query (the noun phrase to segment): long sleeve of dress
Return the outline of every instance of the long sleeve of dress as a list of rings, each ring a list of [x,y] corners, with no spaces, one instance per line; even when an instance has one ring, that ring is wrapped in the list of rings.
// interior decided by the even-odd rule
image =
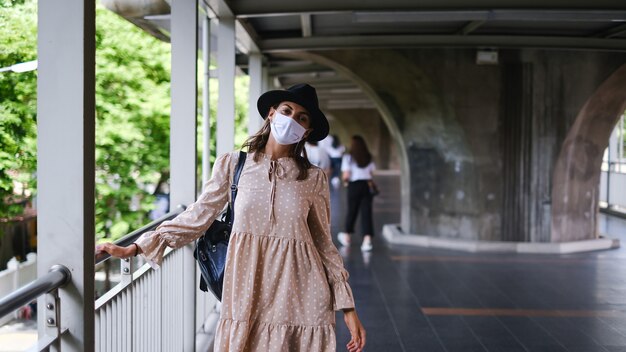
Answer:
[[[326,175],[323,171],[318,170],[317,182],[315,187],[313,200],[307,221],[312,234],[314,244],[319,254],[327,276],[333,299],[333,310],[339,310],[346,309],[355,307],[352,292],[348,282],[349,273],[345,270],[342,259],[332,240],[330,228],[330,201],[328,180]]]
[[[146,232],[135,241],[141,249],[143,255],[153,268],[158,268],[161,264],[166,247],[179,248],[199,238],[208,228],[224,208],[228,200],[230,184],[231,153],[227,153],[217,159],[214,166],[211,179],[204,184],[204,189],[198,200],[175,218],[164,222],[153,231]]]

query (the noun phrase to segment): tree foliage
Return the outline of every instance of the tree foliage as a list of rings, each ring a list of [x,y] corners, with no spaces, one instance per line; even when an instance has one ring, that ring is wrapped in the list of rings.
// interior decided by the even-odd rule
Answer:
[[[157,40],[120,17],[98,5],[96,13],[96,233],[98,238],[115,239],[148,222],[147,214],[153,207],[155,185],[162,179],[166,180],[169,173],[170,58],[170,45]],[[0,198],[5,199],[14,193],[13,185],[16,178],[25,183],[28,191],[35,192],[36,148],[36,72],[23,73],[0,73]],[[0,0],[0,64],[0,68],[36,59],[37,12],[36,1]],[[239,76],[236,81],[236,144],[241,144],[246,137],[247,95],[248,80]],[[211,114],[215,120],[217,99],[217,81],[211,80]],[[215,159],[215,127],[213,123],[211,134],[212,138],[211,159]],[[3,201],[0,210],[0,217],[9,215],[8,202]],[[11,214],[20,213],[20,207],[13,206]]]
[[[148,186],[159,181],[162,172],[166,172],[169,164],[169,124],[170,102],[169,96],[170,64],[170,45],[157,40],[111,12],[99,6],[96,13],[96,232],[99,237],[119,237],[146,223],[146,213],[151,209],[154,198]]]
[[[36,168],[36,72],[17,73],[9,71],[0,72],[0,218],[10,218],[22,212],[23,206],[17,203],[18,199],[28,195],[35,187],[34,172]],[[0,1],[0,61],[0,67],[8,67],[18,63],[35,60],[37,55],[36,2],[32,1],[27,2],[11,1]],[[19,181],[24,187],[21,195],[15,195],[15,181]]]

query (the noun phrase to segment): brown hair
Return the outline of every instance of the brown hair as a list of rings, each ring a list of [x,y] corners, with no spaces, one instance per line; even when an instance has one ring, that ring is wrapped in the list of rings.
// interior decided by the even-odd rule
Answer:
[[[262,128],[255,134],[247,139],[241,148],[248,148],[248,153],[255,153],[253,159],[255,162],[259,162],[260,154],[258,153],[263,153],[265,149],[271,131],[269,118],[266,118]],[[304,139],[299,142],[296,145],[291,151],[289,155],[291,157],[295,160],[299,173],[296,180],[305,180],[308,176],[308,169],[312,166],[308,159],[304,146],[305,142]]]
[[[354,135],[352,138],[350,150],[350,154],[352,158],[357,164],[358,167],[363,168],[367,166],[372,160],[372,156],[368,149],[366,144],[363,138],[359,135]]]

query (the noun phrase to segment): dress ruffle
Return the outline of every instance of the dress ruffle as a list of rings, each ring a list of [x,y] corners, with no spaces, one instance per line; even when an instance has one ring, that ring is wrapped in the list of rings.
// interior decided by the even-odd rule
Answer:
[[[303,352],[309,351],[314,352],[336,352],[335,339],[335,328],[334,324],[315,326],[292,325],[250,321],[240,321],[229,319],[219,319],[214,347],[214,352],[244,352],[257,351],[280,352],[290,352],[294,351]]]

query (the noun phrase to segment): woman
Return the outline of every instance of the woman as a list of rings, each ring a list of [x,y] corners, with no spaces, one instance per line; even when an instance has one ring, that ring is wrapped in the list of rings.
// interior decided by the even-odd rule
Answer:
[[[363,232],[363,241],[361,247],[362,251],[367,252],[372,250],[373,223],[372,220],[372,188],[374,187],[372,177],[372,173],[376,168],[371,155],[363,138],[359,134],[352,137],[350,153],[344,156],[341,169],[344,182],[348,182],[348,210],[345,227],[345,232],[338,233],[338,240],[344,246],[349,246],[355,223],[360,208],[361,211],[361,229]]]
[[[227,256],[220,321],[217,328],[214,351],[335,351],[335,310],[343,310],[344,318],[352,337],[346,346],[350,352],[362,351],[365,344],[365,331],[356,313],[347,272],[331,239],[329,221],[329,187],[325,173],[310,164],[303,149],[305,140],[319,141],[328,134],[328,121],[319,108],[315,88],[302,83],[288,89],[265,92],[257,101],[258,110],[266,120],[261,130],[247,141],[248,155],[239,181],[234,223]],[[127,248],[105,243],[102,249],[117,257],[127,257],[139,253],[156,266],[160,264],[165,247],[181,247],[202,235],[227,203],[230,179],[239,152],[224,154],[216,161],[212,176],[198,200],[172,221],[165,222],[153,232],[147,232]]]

